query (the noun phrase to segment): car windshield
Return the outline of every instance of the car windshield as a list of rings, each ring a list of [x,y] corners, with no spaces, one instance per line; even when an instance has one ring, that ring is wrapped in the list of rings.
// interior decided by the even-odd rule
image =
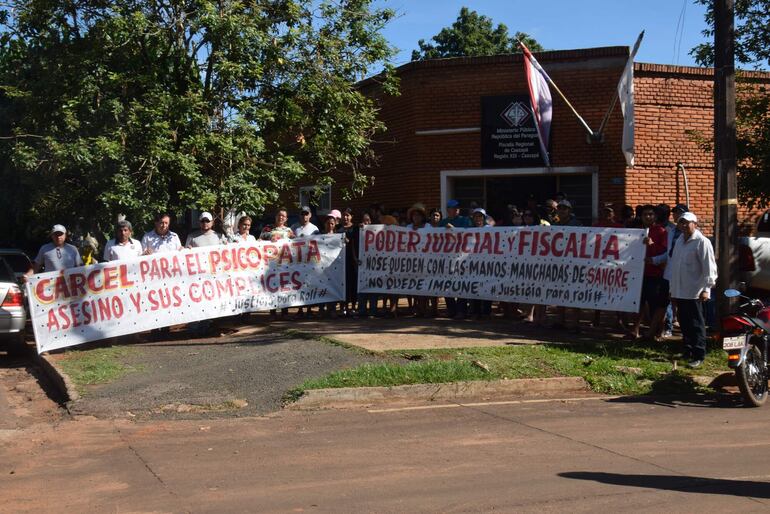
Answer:
[[[6,261],[6,256],[0,258],[0,282],[15,282],[15,276],[12,270]]]
[[[5,254],[1,256],[11,268],[14,272],[19,273],[26,273],[30,266],[30,261],[25,255],[21,254]]]

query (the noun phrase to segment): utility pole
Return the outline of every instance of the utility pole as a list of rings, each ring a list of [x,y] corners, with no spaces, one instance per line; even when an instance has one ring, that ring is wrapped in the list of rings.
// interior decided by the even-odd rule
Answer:
[[[714,0],[714,21],[715,25],[714,42],[715,61],[714,72],[714,139],[715,175],[714,180],[715,202],[715,249],[719,277],[717,283],[717,298],[720,317],[727,314],[730,306],[729,299],[720,294],[726,289],[735,286],[738,259],[737,230],[736,134],[735,127],[735,76],[734,53],[735,44],[734,23],[734,0]]]

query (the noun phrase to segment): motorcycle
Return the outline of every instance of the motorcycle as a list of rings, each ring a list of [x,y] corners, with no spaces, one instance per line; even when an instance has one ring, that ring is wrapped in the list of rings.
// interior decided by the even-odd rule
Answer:
[[[768,400],[768,355],[770,335],[770,306],[766,307],[760,300],[747,297],[734,289],[726,289],[723,294],[729,298],[740,298],[747,301],[739,305],[736,312],[724,317],[721,321],[722,331],[722,347],[728,354],[728,366],[734,370],[739,388],[747,407],[760,407]]]

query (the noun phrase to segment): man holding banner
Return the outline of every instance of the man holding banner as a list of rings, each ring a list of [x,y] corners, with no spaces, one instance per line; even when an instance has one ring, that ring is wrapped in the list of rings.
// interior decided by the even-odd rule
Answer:
[[[81,257],[76,247],[66,242],[67,229],[61,224],[57,224],[52,227],[50,234],[51,242],[44,244],[39,250],[33,264],[33,268],[27,272],[27,276],[31,276],[34,273],[38,273],[42,270],[48,271],[58,271],[83,265]]]

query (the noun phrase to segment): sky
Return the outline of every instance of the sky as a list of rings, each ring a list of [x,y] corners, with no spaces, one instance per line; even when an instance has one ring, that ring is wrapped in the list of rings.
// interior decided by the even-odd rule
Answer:
[[[400,51],[393,61],[397,66],[411,60],[411,51],[418,48],[417,41],[422,38],[428,41],[443,28],[452,25],[463,6],[492,19],[494,26],[501,22],[506,25],[511,36],[520,31],[534,37],[545,49],[554,50],[586,48],[606,46],[632,46],[641,30],[645,30],[645,36],[635,61],[662,64],[696,65],[689,52],[695,45],[707,41],[701,32],[706,26],[704,19],[705,7],[689,0],[466,0],[380,0],[377,4],[395,10],[399,16],[383,31],[385,35]]]

